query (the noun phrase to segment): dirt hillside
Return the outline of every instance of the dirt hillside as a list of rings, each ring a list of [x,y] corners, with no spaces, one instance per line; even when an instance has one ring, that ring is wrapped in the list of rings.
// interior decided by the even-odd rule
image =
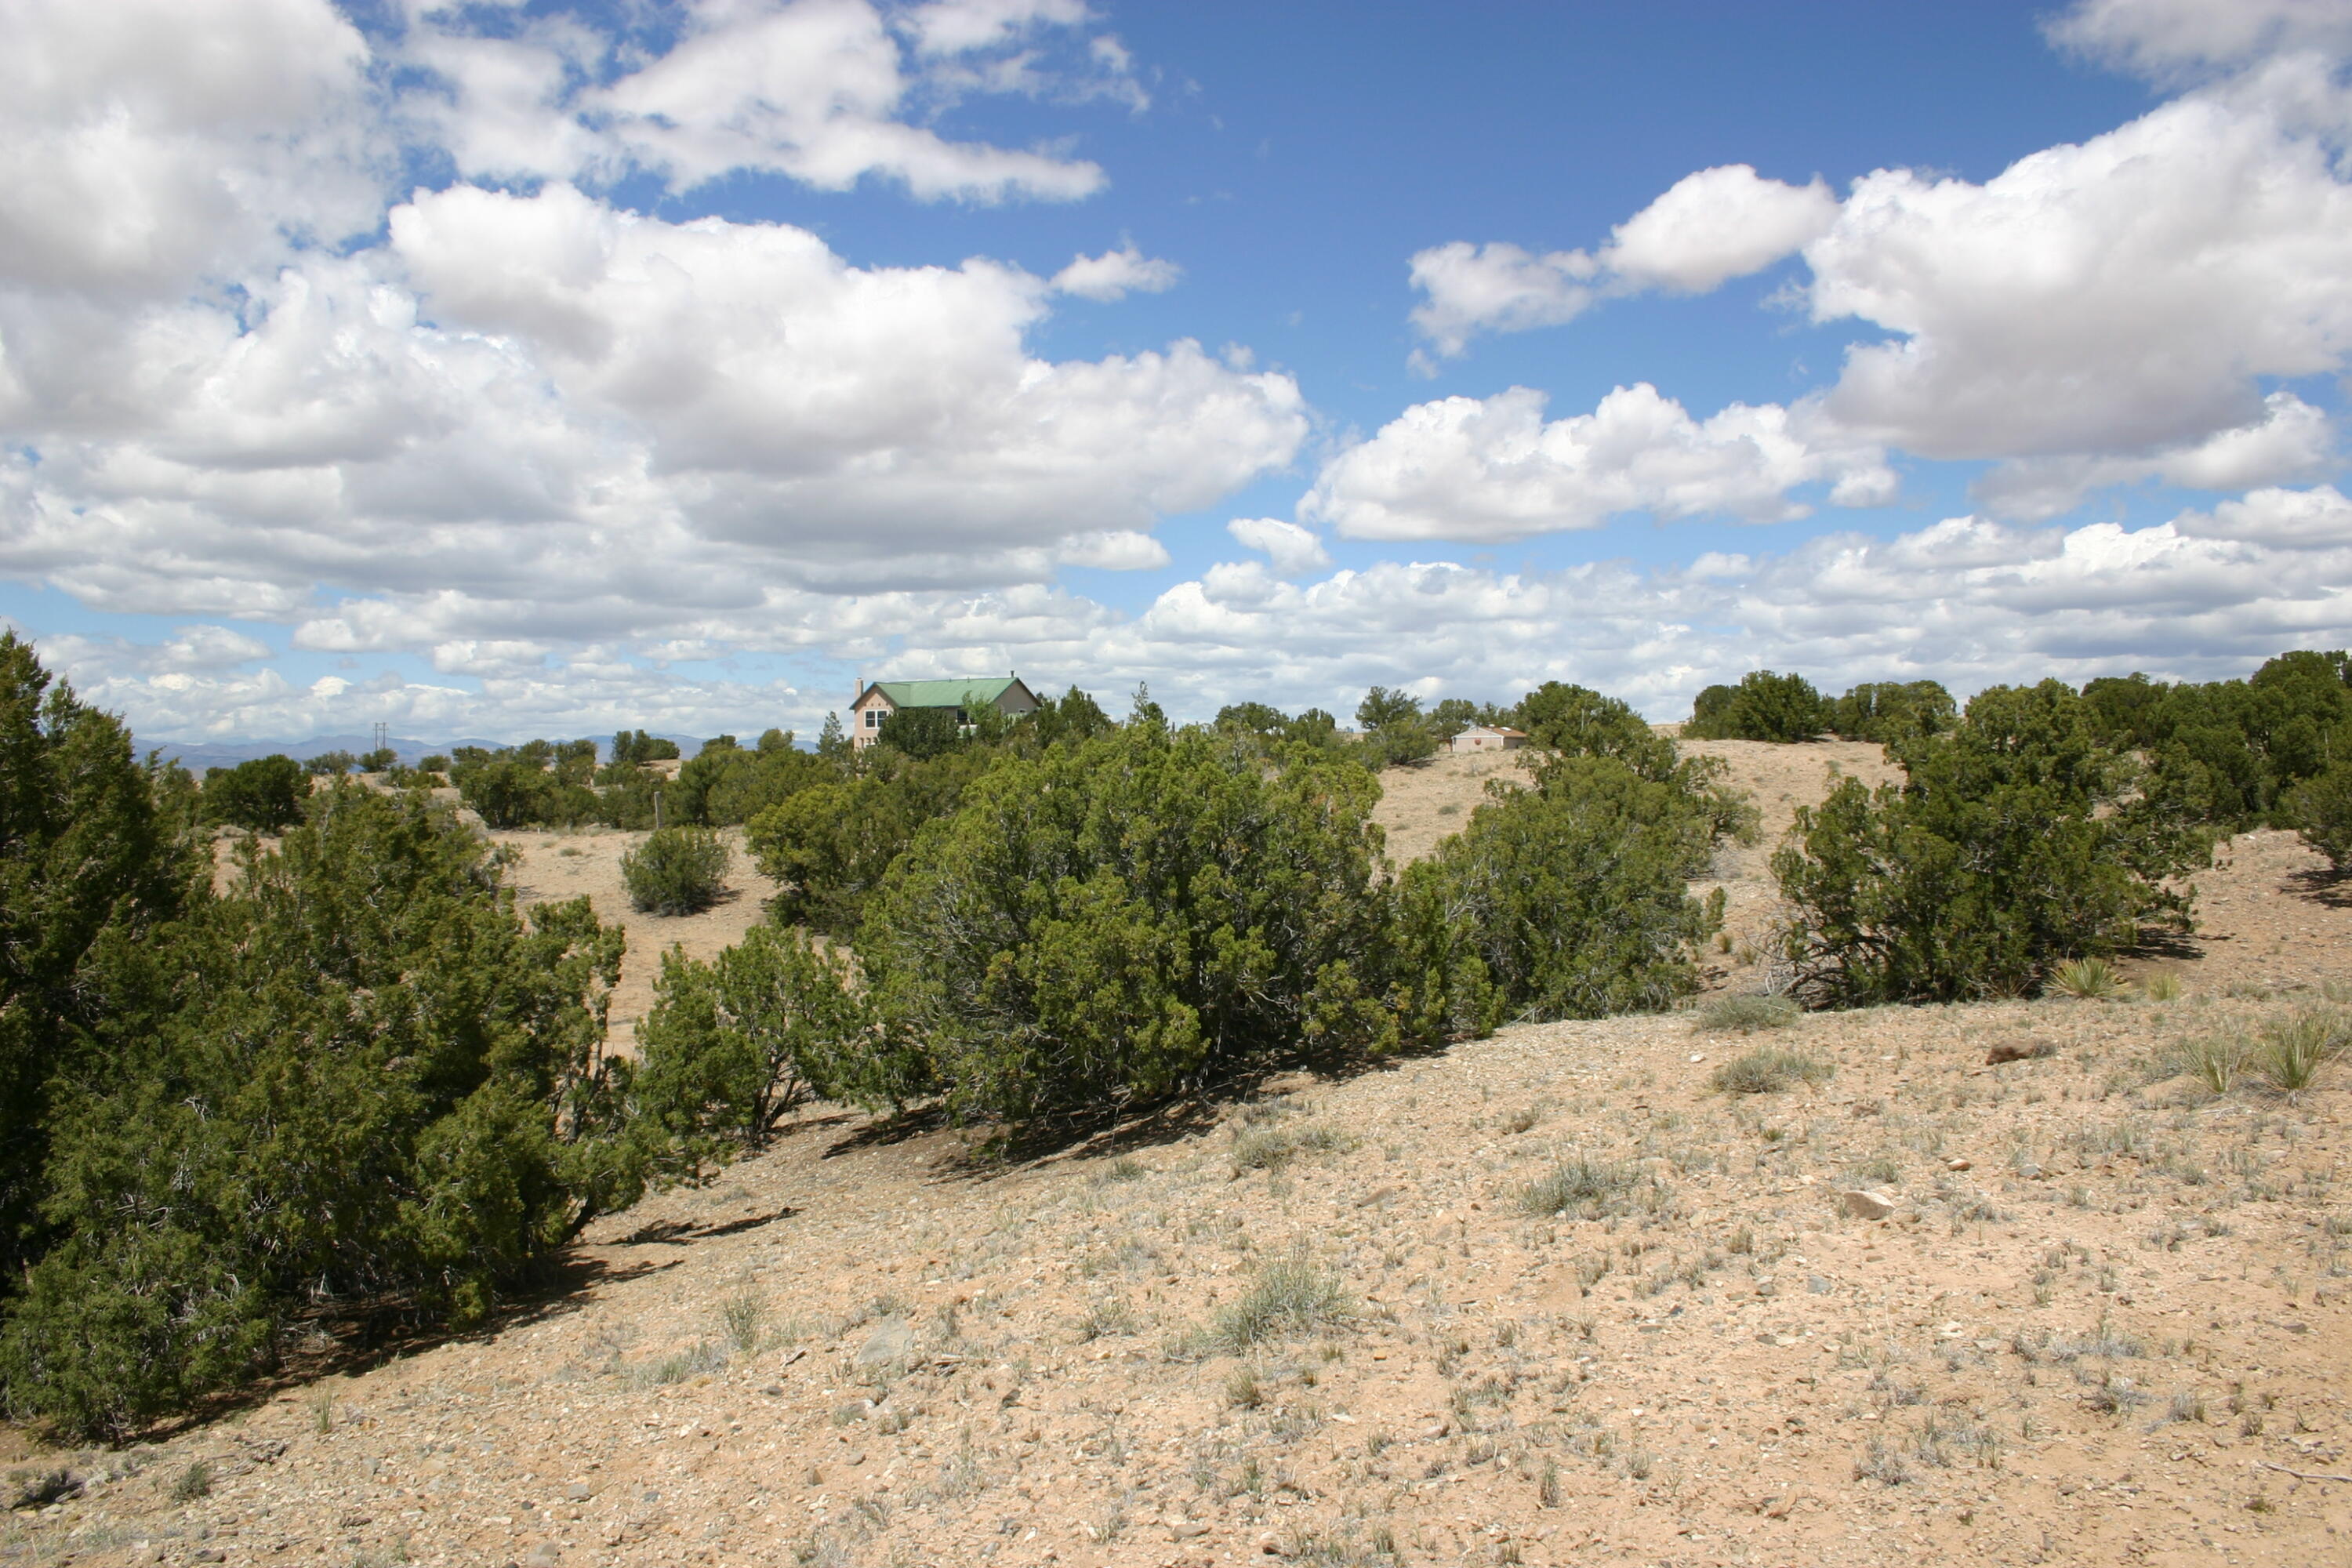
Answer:
[[[79,1494],[0,1524],[0,1563],[1154,1565],[1287,1560],[1318,1563],[2343,1563],[2352,1551],[2352,1338],[2346,1121],[2352,1065],[2291,1098],[2248,1078],[2219,1095],[2177,1070],[2185,1044],[2275,1024],[2352,969],[2352,911],[2289,837],[2242,838],[2201,882],[2210,931],[2166,964],[2188,981],[2179,1001],[2033,1002],[1813,1016],[1753,1037],[1706,1032],[1688,1015],[1540,1026],[1328,1079],[1295,1074],[1231,1101],[1181,1106],[1071,1151],[994,1159],[946,1129],[887,1129],[812,1107],[771,1152],[598,1227],[562,1290],[518,1308],[495,1331],[417,1350],[134,1449],[49,1456],[82,1478]],[[1769,1046],[1810,1068],[1776,1091],[1727,1096],[1709,1080],[1729,1058]],[[1388,805],[1397,846],[1450,777],[1470,802],[1485,781],[1461,767],[1402,779]],[[1799,800],[1829,749],[1769,748],[1734,768]],[[526,835],[525,884],[561,896],[587,842]],[[690,938],[717,943],[749,890]],[[2048,1053],[1990,1067],[1994,1044]]]

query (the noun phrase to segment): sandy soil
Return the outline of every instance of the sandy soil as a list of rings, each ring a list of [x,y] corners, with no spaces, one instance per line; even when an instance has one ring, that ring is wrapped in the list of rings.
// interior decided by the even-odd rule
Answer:
[[[722,830],[733,852],[726,896],[711,909],[698,915],[666,917],[632,910],[620,872],[620,858],[648,837],[646,833],[604,829],[565,832],[522,831],[488,835],[520,858],[507,874],[522,905],[588,896],[601,920],[624,926],[627,941],[621,978],[611,1000],[609,1041],[614,1050],[634,1053],[635,1023],[651,1006],[662,953],[673,945],[703,961],[734,943],[764,917],[764,903],[779,889],[745,855],[740,828]]]
[[[1146,1565],[1288,1559],[1317,1563],[2343,1563],[2352,1552],[2352,1208],[2346,1189],[2347,1063],[2294,1099],[2248,1080],[2216,1097],[2164,1068],[2178,1042],[2281,1018],[2352,953],[2342,899],[2291,837],[2242,838],[2201,882],[2212,931],[2169,964],[2189,987],[2178,1002],[2041,1002],[1818,1015],[1753,1038],[1705,1033],[1688,1015],[1540,1026],[1331,1078],[1291,1074],[1234,1101],[1187,1105],[1046,1157],[992,1158],[948,1129],[882,1129],[822,1106],[707,1189],[663,1194],[592,1232],[562,1291],[516,1309],[496,1331],[415,1350],[131,1450],[58,1456],[89,1479],[80,1497],[0,1522],[0,1562]],[[1820,1086],[1733,1099],[1708,1086],[1717,1064],[1767,1044],[1835,1068]],[[1285,1280],[1335,1288],[1322,1320],[1221,1340],[1238,1305]],[[1591,1215],[1528,1213],[1528,1189],[1579,1159],[1615,1184]],[[563,839],[528,835],[522,879],[551,897],[573,889]],[[1810,747],[1734,763],[1793,798],[1822,771]],[[1987,1067],[1988,1044],[2042,1041],[2047,1058]],[[172,1489],[200,1460],[215,1478],[207,1496],[174,1501]],[[1886,1218],[1856,1215],[1849,1191],[1884,1193]],[[1391,806],[1438,816],[1435,791]]]

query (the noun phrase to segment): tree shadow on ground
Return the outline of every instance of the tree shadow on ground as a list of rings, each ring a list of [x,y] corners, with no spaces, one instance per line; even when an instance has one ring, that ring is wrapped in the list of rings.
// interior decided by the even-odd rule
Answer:
[[[242,1384],[205,1396],[182,1412],[124,1436],[121,1445],[158,1443],[236,1417],[293,1391],[329,1377],[356,1377],[448,1344],[486,1343],[518,1328],[559,1320],[587,1307],[595,1289],[677,1267],[678,1258],[616,1265],[574,1246],[549,1261],[528,1284],[512,1289],[483,1321],[463,1328],[418,1324],[419,1304],[411,1298],[393,1297],[326,1304],[289,1321],[274,1369]]]
[[[1023,1123],[972,1130],[971,1140],[935,1161],[930,1178],[934,1183],[992,1180],[1066,1163],[1113,1159],[1192,1138],[1213,1129],[1234,1106],[1284,1098],[1307,1087],[1340,1083],[1371,1074],[1393,1072],[1407,1063],[1442,1058],[1460,1041],[1406,1047],[1378,1056],[1359,1052],[1288,1052],[1251,1059],[1158,1100],[1101,1107]],[[859,1126],[824,1150],[825,1159],[866,1149],[899,1143],[953,1126],[943,1107],[929,1104]]]
[[[652,1222],[609,1245],[633,1247],[661,1245],[682,1247],[699,1241],[741,1234],[800,1214],[803,1210],[788,1205],[772,1212],[717,1223],[674,1220]]]
[[[2290,872],[2284,879],[2284,887],[2293,897],[2332,910],[2352,909],[2352,870],[2339,872],[2329,868],[2322,868]]]

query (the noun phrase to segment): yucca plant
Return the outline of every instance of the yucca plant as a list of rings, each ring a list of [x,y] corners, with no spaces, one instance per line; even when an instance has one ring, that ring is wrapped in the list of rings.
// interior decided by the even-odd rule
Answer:
[[[2105,1000],[2120,995],[2126,988],[2121,976],[2105,959],[2090,957],[2067,961],[2058,965],[2052,974],[2052,984],[2058,989],[2077,999]]]
[[[2248,1042],[2238,1035],[2200,1037],[2184,1044],[2181,1058],[2187,1071],[2217,1096],[2227,1094],[2243,1068],[2249,1049]]]
[[[2274,1088],[2284,1093],[2294,1094],[2310,1086],[2321,1066],[2344,1051],[2347,1043],[2347,1026],[2344,1015],[2311,1009],[2269,1022],[2261,1028],[2254,1056],[2257,1068]]]
[[[2141,989],[2146,997],[2154,1002],[2170,1002],[2179,998],[2183,991],[2181,980],[2177,973],[2169,970],[2159,970],[2149,974],[2142,984]]]

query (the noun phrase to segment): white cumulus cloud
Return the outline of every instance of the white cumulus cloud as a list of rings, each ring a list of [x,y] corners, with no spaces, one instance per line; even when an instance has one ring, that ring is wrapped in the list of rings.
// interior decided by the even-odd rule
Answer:
[[[1602,298],[1655,289],[1698,294],[1794,255],[1834,222],[1839,203],[1820,180],[1801,187],[1760,176],[1751,165],[1738,164],[1706,169],[1685,177],[1634,216],[1617,226],[1597,255],[1578,249],[1535,254],[1509,242],[1452,242],[1418,252],[1410,260],[1410,281],[1425,297],[1411,314],[1416,329],[1444,355],[1459,355],[1477,333],[1517,331],[1566,324]]]
[[[1330,522],[1346,538],[1494,541],[1597,527],[1612,516],[1645,511],[1662,520],[1718,514],[1762,523],[1802,517],[1810,509],[1790,494],[1797,487],[1825,481],[1838,504],[1877,504],[1892,498],[1896,482],[1875,449],[1819,438],[1809,413],[1772,405],[1735,405],[1702,421],[1645,383],[1613,390],[1590,413],[1546,420],[1544,395],[1520,386],[1485,399],[1456,396],[1416,405],[1326,464],[1301,508],[1301,516]]]
[[[1173,287],[1182,272],[1173,262],[1145,257],[1130,243],[1092,258],[1081,254],[1054,275],[1050,286],[1056,291],[1106,302],[1115,300],[1130,292],[1160,292]]]
[[[992,203],[1013,199],[1075,200],[1100,190],[1107,176],[1097,163],[1060,153],[952,138],[921,122],[932,106],[973,92],[1145,100],[1123,50],[1090,47],[1113,40],[1098,35],[1067,54],[1071,63],[1040,57],[1039,40],[1087,25],[1087,8],[1057,0],[943,0],[893,17],[869,0],[692,0],[679,41],[651,58],[579,22],[539,17],[482,32],[464,8],[431,9],[414,18],[403,58],[432,74],[430,84],[404,93],[404,110],[431,130],[468,178],[582,180],[641,170],[685,190],[742,170],[782,175],[820,190],[845,190],[870,177],[897,182],[918,198]]]
[[[1828,230],[1838,216],[1839,201],[1819,178],[1801,187],[1759,176],[1751,165],[1733,164],[1699,171],[1680,180],[1635,216],[1616,226],[1599,260],[1622,285],[1703,293],[1793,255]]]
[[[2050,37],[2063,47],[2158,79],[2166,81],[2203,68],[2237,67],[2289,51],[2309,49],[2337,56],[2352,49],[2352,6],[2340,0],[2082,0],[2047,24]]]
[[[1426,297],[1411,316],[1417,329],[1444,354],[1460,354],[1475,332],[1530,330],[1570,321],[1593,301],[1598,263],[1582,251],[1557,251],[1538,256],[1507,241],[1478,245],[1457,241],[1417,252],[1410,260],[1411,282]]]
[[[1226,523],[1227,533],[1244,547],[1265,552],[1275,574],[1285,577],[1300,575],[1330,565],[1332,560],[1321,539],[1310,530],[1287,521],[1270,518],[1233,519]]]

